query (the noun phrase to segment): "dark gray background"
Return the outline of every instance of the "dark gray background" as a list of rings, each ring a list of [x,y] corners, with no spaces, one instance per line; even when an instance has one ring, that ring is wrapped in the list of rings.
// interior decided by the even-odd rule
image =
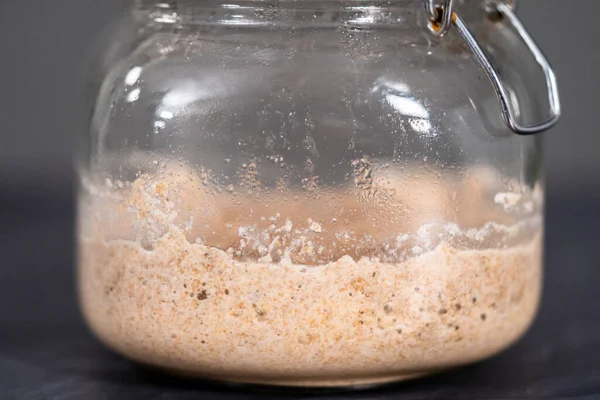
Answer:
[[[82,96],[81,86],[84,61],[95,36],[121,9],[122,0],[0,0],[0,184],[2,189],[24,185],[43,185],[47,189],[67,187],[72,178],[72,144]],[[555,68],[560,84],[564,114],[559,126],[547,134],[547,159],[550,190],[589,190],[593,186],[600,186],[600,157],[597,153],[600,139],[596,121],[600,113],[600,33],[597,10],[600,0],[521,0],[519,14]]]

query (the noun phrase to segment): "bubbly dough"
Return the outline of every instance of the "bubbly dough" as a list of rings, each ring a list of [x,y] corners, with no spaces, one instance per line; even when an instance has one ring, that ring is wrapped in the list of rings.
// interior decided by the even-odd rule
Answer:
[[[178,165],[169,165],[155,172],[141,175],[133,183],[108,182],[101,188],[92,188],[80,204],[80,292],[85,316],[95,333],[114,349],[138,361],[192,375],[246,382],[301,385],[342,385],[381,382],[400,379],[486,358],[514,342],[529,326],[537,309],[541,283],[541,233],[534,213],[527,224],[494,202],[494,192],[500,181],[482,171],[450,179],[422,171],[384,171],[374,179],[334,190],[303,191],[284,188],[261,188],[259,184],[217,187],[208,174]]]

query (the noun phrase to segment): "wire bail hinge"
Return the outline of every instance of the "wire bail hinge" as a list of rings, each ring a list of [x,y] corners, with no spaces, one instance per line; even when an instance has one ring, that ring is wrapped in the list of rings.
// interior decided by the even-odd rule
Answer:
[[[426,9],[430,19],[428,25],[429,29],[434,36],[442,37],[447,34],[453,24],[472,52],[477,62],[485,72],[492,84],[500,104],[504,121],[511,130],[520,135],[526,135],[535,134],[550,129],[560,120],[561,110],[558,88],[554,72],[546,59],[513,10],[516,5],[516,0],[499,0],[487,3],[485,8],[488,18],[494,21],[503,21],[511,25],[519,35],[530,51],[544,73],[549,99],[550,110],[548,120],[530,125],[522,125],[517,122],[513,111],[510,105],[508,93],[497,71],[480,45],[474,37],[463,20],[456,12],[454,6],[455,0],[443,0],[440,4],[436,4],[435,0],[425,0]]]

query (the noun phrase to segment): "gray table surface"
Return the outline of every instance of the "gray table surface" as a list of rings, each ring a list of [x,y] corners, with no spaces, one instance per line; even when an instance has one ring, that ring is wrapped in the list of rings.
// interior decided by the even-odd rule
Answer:
[[[308,398],[315,394],[299,391],[270,391],[257,388],[242,388],[203,382],[180,381],[148,372],[103,348],[88,332],[78,312],[73,283],[73,201],[69,190],[46,188],[43,194],[32,189],[0,193],[0,340],[0,399],[245,399]],[[320,393],[321,397],[331,399],[600,399],[600,246],[598,242],[600,222],[600,193],[573,196],[566,193],[551,194],[548,204],[548,219],[545,293],[539,317],[526,337],[508,351],[488,361],[412,382],[392,385],[364,392]]]

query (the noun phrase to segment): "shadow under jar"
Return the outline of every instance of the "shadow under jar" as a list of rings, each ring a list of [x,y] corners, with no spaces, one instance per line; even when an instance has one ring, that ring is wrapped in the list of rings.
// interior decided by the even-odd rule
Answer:
[[[433,4],[422,0],[376,1],[134,0],[105,37],[102,54],[93,62],[88,123],[78,161],[79,179],[78,213],[79,287],[82,310],[92,330],[109,347],[138,362],[188,375],[227,381],[296,386],[354,386],[406,379],[484,359],[508,347],[526,331],[537,310],[541,287],[543,189],[539,135],[523,135],[548,128],[514,129],[547,117],[547,108],[559,114],[553,76],[507,4],[485,5],[479,0]],[[465,32],[476,37],[481,54],[469,43]]]

